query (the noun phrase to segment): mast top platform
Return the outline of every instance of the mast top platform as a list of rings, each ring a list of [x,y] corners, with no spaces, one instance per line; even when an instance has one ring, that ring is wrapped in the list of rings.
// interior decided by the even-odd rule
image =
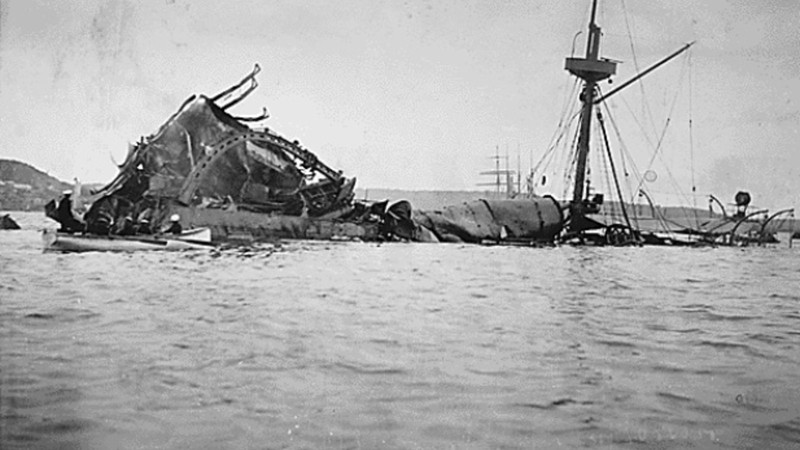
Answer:
[[[600,27],[596,25],[595,20],[597,5],[597,0],[593,0],[586,50],[586,55],[584,58],[566,57],[565,69],[574,75],[589,83],[595,83],[616,74],[616,62],[603,58],[599,57],[600,38],[602,33]]]
[[[616,74],[616,62],[605,60],[569,57],[565,61],[565,69],[577,77],[587,81],[597,82]]]

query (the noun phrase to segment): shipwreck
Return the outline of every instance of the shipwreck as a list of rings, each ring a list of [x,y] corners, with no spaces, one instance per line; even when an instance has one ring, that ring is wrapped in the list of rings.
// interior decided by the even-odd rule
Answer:
[[[105,186],[91,193],[88,209],[83,215],[73,214],[74,209],[50,202],[45,214],[62,224],[61,232],[97,236],[116,236],[156,234],[177,214],[183,229],[209,228],[212,241],[267,241],[277,239],[346,239],[370,241],[403,240],[427,242],[520,242],[529,243],[552,242],[563,228],[564,219],[561,206],[553,197],[500,200],[478,200],[429,212],[415,211],[406,200],[390,204],[388,200],[373,202],[355,200],[354,191],[356,180],[329,166],[296,140],[286,138],[270,128],[250,126],[268,119],[266,107],[258,117],[235,117],[229,111],[257,89],[258,64],[238,83],[213,96],[193,95],[154,133],[131,145],[116,177]]]
[[[238,83],[213,96],[193,95],[154,133],[132,144],[116,178],[90,196],[90,206],[84,215],[76,215],[66,199],[59,204],[52,202],[46,207],[47,215],[61,223],[62,232],[92,236],[154,236],[158,242],[170,218],[177,217],[178,229],[209,229],[212,242],[249,241],[292,239],[492,243],[523,245],[562,243],[578,245],[742,245],[776,243],[775,233],[791,223],[790,236],[794,235],[793,209],[785,209],[769,215],[767,210],[747,209],[751,198],[744,190],[736,195],[736,212],[728,216],[723,205],[712,196],[722,211],[703,219],[696,208],[682,208],[679,216],[664,214],[654,206],[643,184],[649,176],[634,173],[638,185],[624,193],[620,175],[628,176],[627,167],[635,167],[632,158],[619,174],[615,165],[606,120],[618,134],[607,100],[657,68],[684,53],[692,46],[691,42],[604,94],[599,83],[616,75],[617,61],[600,56],[601,27],[596,23],[597,0],[593,0],[584,57],[570,55],[563,66],[575,78],[574,89],[580,104],[577,110],[565,107],[557,136],[528,178],[529,195],[506,199],[480,199],[431,211],[417,211],[407,200],[370,202],[354,198],[356,179],[326,164],[297,140],[288,138],[265,126],[256,126],[269,118],[266,109],[257,117],[235,117],[230,110],[257,89],[258,65]],[[538,167],[542,164],[541,185],[546,184],[545,172],[558,145],[565,145],[568,165],[561,176],[572,198],[557,200],[551,195],[534,195]],[[636,196],[646,198],[651,213],[642,212]],[[596,166],[593,180],[589,156],[592,147]],[[604,182],[607,196],[596,189]],[[659,150],[656,146],[650,164]]]

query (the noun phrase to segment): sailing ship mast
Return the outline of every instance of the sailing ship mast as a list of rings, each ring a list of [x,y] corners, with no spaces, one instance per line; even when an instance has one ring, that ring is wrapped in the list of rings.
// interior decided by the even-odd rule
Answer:
[[[570,214],[569,231],[580,232],[584,230],[586,226],[585,216],[587,212],[594,212],[584,198],[584,188],[586,173],[586,167],[590,143],[591,121],[595,99],[597,83],[615,74],[616,70],[616,62],[598,58],[599,52],[601,29],[595,22],[597,4],[597,0],[593,0],[585,58],[567,57],[564,68],[584,82],[581,98],[582,108],[578,144],[575,182],[573,196],[569,206]]]
[[[583,80],[583,89],[580,98],[582,103],[573,196],[569,204],[569,219],[568,232],[580,234],[587,229],[592,227],[591,221],[587,220],[586,215],[598,212],[602,197],[596,200],[588,198],[588,188],[586,181],[586,167],[590,145],[591,125],[594,105],[599,104],[660,66],[687,50],[694,42],[689,43],[650,67],[612,91],[601,97],[597,88],[598,82],[615,75],[617,63],[599,56],[601,29],[595,22],[597,6],[597,0],[593,0],[586,49],[586,56],[582,58],[570,57],[566,58],[565,69],[575,76]],[[621,205],[624,213],[624,200],[620,198]]]
[[[505,184],[505,198],[511,198],[515,195],[513,180],[514,171],[509,169],[509,158],[507,148],[506,151],[505,158],[500,156],[499,146],[496,146],[496,151],[495,155],[491,157],[495,162],[495,170],[480,172],[480,175],[490,175],[496,177],[495,183],[478,183],[477,186],[495,186],[496,191],[495,193],[497,199],[501,198],[501,187]],[[500,164],[501,159],[505,159],[505,169],[501,169]]]

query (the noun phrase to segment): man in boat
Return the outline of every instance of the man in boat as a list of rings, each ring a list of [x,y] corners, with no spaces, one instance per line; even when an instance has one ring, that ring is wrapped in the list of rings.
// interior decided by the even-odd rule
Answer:
[[[170,233],[174,235],[178,235],[182,233],[182,227],[180,224],[180,218],[178,214],[173,214],[170,218],[170,225],[162,232],[166,233]]]
[[[135,226],[135,230],[136,234],[151,234],[152,232],[150,224],[149,218],[141,218]]]
[[[138,234],[151,234],[153,231],[151,227],[151,222],[153,214],[153,210],[150,208],[145,208],[136,216],[135,232]]]
[[[56,211],[56,216],[58,221],[61,225],[61,229],[59,231],[72,233],[73,232],[85,231],[85,224],[77,219],[75,217],[72,210],[72,198],[71,200],[72,190],[65,190],[59,202]]]

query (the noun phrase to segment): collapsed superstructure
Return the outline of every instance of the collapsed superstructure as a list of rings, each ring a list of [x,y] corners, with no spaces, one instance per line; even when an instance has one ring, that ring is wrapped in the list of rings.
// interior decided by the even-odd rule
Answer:
[[[110,183],[93,193],[91,206],[80,220],[81,226],[73,225],[70,212],[61,215],[53,204],[48,209],[48,215],[61,223],[63,229],[98,235],[150,234],[160,231],[169,217],[177,215],[184,228],[209,227],[214,240],[265,240],[277,238],[386,240],[393,239],[433,242],[476,242],[497,241],[552,242],[562,229],[563,219],[560,205],[551,197],[516,200],[479,200],[430,212],[412,211],[411,205],[403,200],[390,206],[388,201],[369,203],[354,200],[355,178],[349,178],[324,163],[296,140],[290,140],[267,128],[251,128],[247,123],[267,119],[267,113],[251,118],[234,117],[227,112],[258,87],[255,77],[260,70],[257,64],[253,71],[237,84],[214,96],[193,95],[154,133],[131,146],[118,174]]]
[[[97,198],[84,217],[88,232],[103,234],[114,232],[123,234],[145,224],[157,226],[168,216],[183,209],[233,210],[257,213],[277,213],[282,216],[303,217],[342,216],[349,212],[353,198],[354,179],[347,179],[317,159],[315,155],[295,141],[291,141],[268,129],[251,129],[244,122],[266,118],[266,113],[257,118],[235,118],[225,111],[238,103],[257,87],[255,76],[259,70],[257,64],[255,69],[237,85],[210,98],[202,95],[192,96],[152,135],[132,146],[116,177],[107,185],[95,193]],[[232,96],[249,84],[245,92],[236,97]]]

